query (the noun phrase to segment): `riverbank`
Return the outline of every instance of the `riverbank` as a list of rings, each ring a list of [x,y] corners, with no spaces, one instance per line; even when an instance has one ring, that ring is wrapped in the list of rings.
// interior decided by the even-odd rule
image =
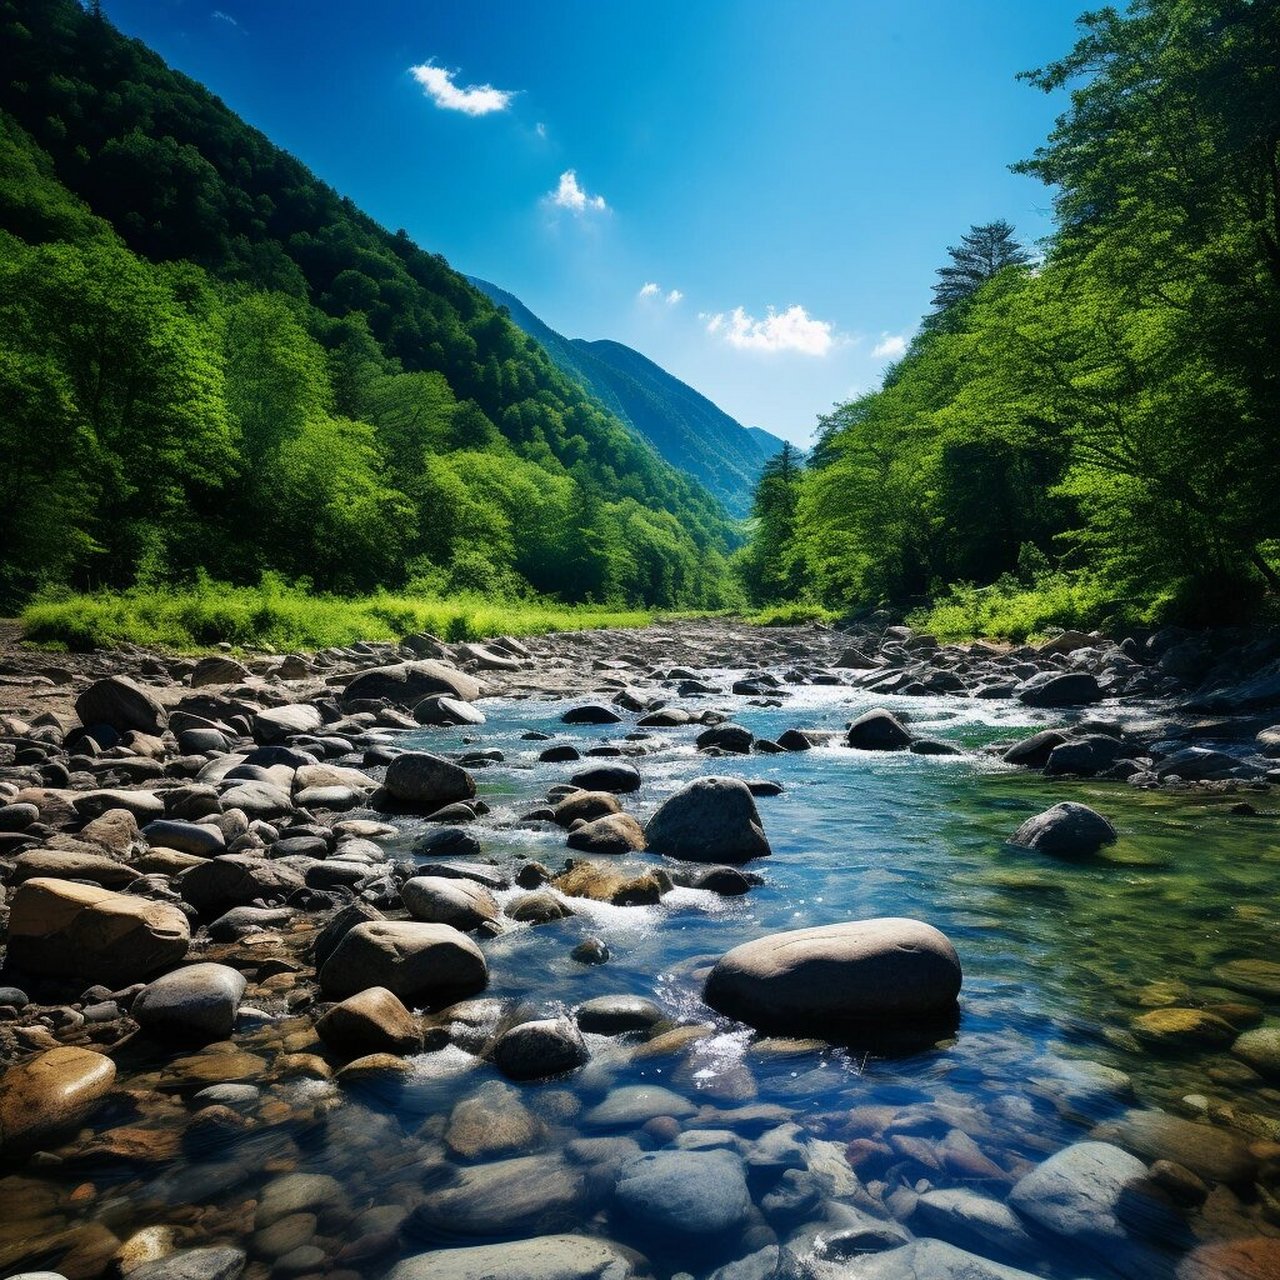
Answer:
[[[0,994],[0,1193],[13,1212],[0,1234],[0,1271],[50,1266],[72,1280],[137,1266],[147,1280],[193,1275],[456,1275],[601,1276],[1025,1277],[1266,1275],[1221,1270],[1222,1249],[1270,1249],[1280,1132],[1272,1043],[1277,1016],[1274,774],[1259,637],[1201,650],[1204,676],[1191,684],[1194,637],[1171,633],[1127,647],[1071,635],[1047,649],[943,645],[898,629],[758,628],[706,619],[473,644],[419,637],[315,653],[182,658],[134,650],[73,655],[8,652],[0,685],[0,833],[9,945]],[[918,979],[940,1002],[903,1018],[907,974],[874,984],[899,1043],[834,1018],[846,993],[870,990],[852,968],[820,987],[837,1005],[778,1035],[755,997],[726,1011],[709,976],[728,952],[793,929],[907,916],[938,927],[964,968],[958,1008],[947,967]],[[1117,834],[1097,855],[1067,859],[1005,844],[1026,819],[1066,799],[1100,809]],[[709,806],[698,779],[741,779]],[[687,796],[702,796],[694,823],[674,821]]]

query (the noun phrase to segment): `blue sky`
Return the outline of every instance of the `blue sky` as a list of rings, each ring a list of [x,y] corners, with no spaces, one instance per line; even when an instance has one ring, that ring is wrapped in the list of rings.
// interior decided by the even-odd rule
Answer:
[[[1051,192],[1007,169],[1043,139],[1063,104],[1013,79],[1069,49],[1082,0],[658,0],[501,0],[105,0],[118,27],[146,41],[392,230],[400,227],[461,270],[497,282],[569,337],[614,338],[638,348],[739,418],[802,443],[831,404],[872,386],[928,306],[933,272],[970,224],[1004,216],[1029,240],[1049,232]]]

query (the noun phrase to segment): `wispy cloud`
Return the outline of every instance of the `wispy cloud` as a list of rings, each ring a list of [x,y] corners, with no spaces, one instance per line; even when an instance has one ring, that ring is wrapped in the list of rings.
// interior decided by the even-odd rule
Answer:
[[[770,306],[762,318],[753,317],[740,306],[728,313],[700,314],[708,333],[722,337],[725,342],[736,349],[768,353],[793,352],[822,358],[830,352],[837,340],[833,324],[811,317],[803,306],[794,304],[781,312]]]
[[[220,10],[213,10],[210,15],[213,19],[221,21],[233,26],[238,27],[239,23],[234,17]]]
[[[506,110],[515,96],[515,91],[498,89],[488,84],[462,87],[455,83],[456,72],[427,62],[410,68],[410,72],[426,94],[438,107],[474,116],[481,116]]]
[[[684,299],[684,293],[676,287],[664,292],[664,287],[655,282],[650,281],[642,285],[637,296],[642,299],[652,298],[660,299],[669,306],[674,306]]]
[[[547,139],[547,128],[544,122],[537,122],[535,125],[535,134],[540,139]]]
[[[907,340],[905,335],[895,335],[884,332],[871,353],[874,358],[899,359],[907,352]]]
[[[578,215],[595,212],[604,212],[608,210],[608,206],[603,196],[589,194],[579,183],[575,170],[571,169],[563,172],[560,176],[557,188],[545,197],[551,205],[568,210]]]

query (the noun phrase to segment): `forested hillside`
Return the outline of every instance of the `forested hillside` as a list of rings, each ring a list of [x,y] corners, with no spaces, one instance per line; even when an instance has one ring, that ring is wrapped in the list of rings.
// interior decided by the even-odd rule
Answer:
[[[441,259],[377,225],[195,83],[73,0],[0,0],[0,359],[0,604],[10,606],[47,585],[110,586],[187,580],[201,572],[244,583],[269,570],[341,592],[399,585],[675,605],[722,603],[733,529],[715,498],[669,465],[550,361],[544,352]]]
[[[1024,77],[1039,90],[1071,89],[1070,105],[1043,147],[1019,167],[1054,188],[1057,230],[1034,265],[1002,222],[972,229],[939,274],[935,307],[880,390],[848,402],[820,423],[819,442],[807,469],[773,470],[757,494],[756,593],[815,599],[841,609],[946,596],[926,621],[942,629],[1024,633],[1049,623],[1094,623],[1109,616],[1223,622],[1274,604],[1280,572],[1280,6],[1246,0],[1142,0],[1123,15],[1109,9],[1082,18],[1079,44],[1062,60]]]
[[[745,428],[704,396],[629,346],[609,340],[568,339],[545,324],[515,296],[484,280],[468,278],[495,303],[506,308],[515,323],[539,342],[559,367],[653,445],[664,459],[699,480],[739,519],[749,514],[754,489],[764,463],[780,451],[784,442],[760,428]]]

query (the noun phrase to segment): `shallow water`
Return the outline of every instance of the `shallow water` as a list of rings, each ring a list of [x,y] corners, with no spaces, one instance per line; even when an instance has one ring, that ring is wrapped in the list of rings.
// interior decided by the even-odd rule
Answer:
[[[515,927],[484,944],[493,996],[516,998],[540,1013],[567,1010],[590,997],[627,992],[654,998],[677,1022],[713,1022],[718,1030],[684,1054],[632,1058],[626,1047],[592,1036],[593,1062],[571,1078],[513,1089],[550,1128],[538,1151],[554,1151],[576,1136],[623,1132],[592,1127],[583,1116],[614,1087],[658,1083],[708,1110],[687,1125],[753,1137],[788,1117],[740,1111],[765,1104],[781,1108],[816,1140],[876,1142],[893,1150],[859,1169],[873,1193],[848,1196],[865,1208],[906,1186],[965,1187],[1000,1198],[1018,1175],[1130,1104],[1070,1064],[1087,1060],[1128,1074],[1139,1102],[1188,1114],[1187,1094],[1260,1117],[1262,1126],[1280,1121],[1280,1095],[1221,1051],[1160,1051],[1133,1038],[1131,1020],[1153,1007],[1265,1001],[1228,989],[1212,972],[1228,960],[1276,956],[1280,847],[1273,818],[1229,814],[1226,799],[1145,793],[1110,784],[1050,784],[1006,767],[979,747],[1062,719],[1007,703],[946,699],[874,699],[847,688],[799,687],[781,708],[740,707],[734,720],[769,738],[792,726],[837,728],[871,704],[909,713],[913,730],[966,748],[959,758],[818,749],[805,753],[706,760],[691,747],[698,727],[653,731],[637,764],[645,785],[623,805],[642,819],[689,778],[711,772],[778,780],[784,794],[757,801],[774,855],[753,865],[766,882],[739,899],[679,888],[656,907],[616,907],[570,899],[577,915],[553,925]],[[499,1076],[492,1068],[453,1048],[418,1057],[407,1089],[347,1091],[276,1068],[275,1112],[246,1131],[186,1142],[183,1153],[157,1164],[112,1160],[24,1171],[34,1182],[0,1184],[17,1208],[0,1234],[0,1250],[43,1217],[45,1231],[101,1220],[120,1238],[153,1223],[177,1223],[191,1243],[232,1238],[269,1263],[251,1234],[254,1202],[271,1176],[293,1171],[335,1175],[345,1203],[320,1208],[313,1272],[344,1268],[376,1276],[401,1256],[448,1244],[484,1244],[486,1236],[436,1225],[408,1242],[341,1254],[371,1231],[359,1214],[375,1206],[408,1205],[450,1176],[440,1135],[451,1108]],[[699,998],[706,967],[732,946],[770,931],[882,915],[919,916],[953,940],[965,968],[960,1021],[954,1037],[925,1051],[894,1058],[839,1048],[783,1050],[710,1013]],[[557,869],[567,854],[560,830],[506,825],[584,764],[542,764],[523,732],[540,729],[579,746],[622,745],[631,725],[563,728],[563,702],[489,700],[486,727],[412,734],[408,744],[446,752],[499,747],[507,758],[474,775],[495,814],[475,827],[489,858],[508,871],[529,856]],[[1066,797],[1094,805],[1113,819],[1122,837],[1103,859],[1068,865],[1002,843],[1025,817]],[[665,1252],[609,1212],[608,1196],[592,1195],[512,1234],[528,1236],[566,1230],[605,1235],[648,1252],[659,1274],[685,1270],[700,1276],[750,1250],[739,1240]],[[1080,1264],[1046,1237],[1020,1265],[1050,1276],[1081,1276]],[[168,1109],[141,1105],[142,1119],[100,1114],[94,1126],[179,1124]],[[612,956],[605,966],[580,966],[568,954],[588,934],[604,939]],[[1252,1206],[1234,1206],[1219,1232],[1271,1231]],[[950,1156],[962,1134],[1000,1174],[987,1176]],[[156,1061],[138,1061],[138,1084],[167,1086]],[[271,1060],[270,1032],[248,1036],[246,1048]],[[822,1208],[781,1216],[783,1238]],[[404,854],[424,824],[402,820]]]

